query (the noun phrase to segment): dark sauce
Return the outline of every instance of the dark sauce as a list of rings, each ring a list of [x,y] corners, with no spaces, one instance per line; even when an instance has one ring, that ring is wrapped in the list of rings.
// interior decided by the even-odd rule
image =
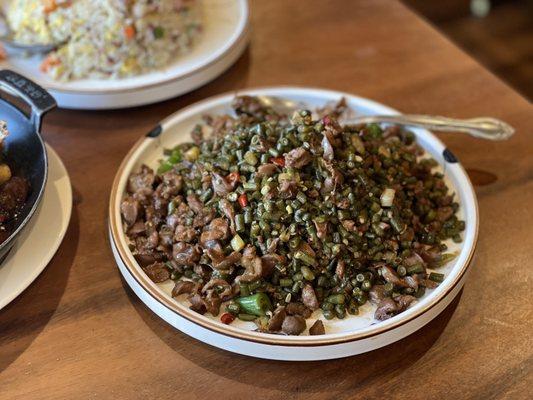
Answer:
[[[0,186],[0,243],[7,239],[15,227],[18,214],[28,197],[30,190],[30,185],[28,179],[18,176],[13,176],[6,182]]]

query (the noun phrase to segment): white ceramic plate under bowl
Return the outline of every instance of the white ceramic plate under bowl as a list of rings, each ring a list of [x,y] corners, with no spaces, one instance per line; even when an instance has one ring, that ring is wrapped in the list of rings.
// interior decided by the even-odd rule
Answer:
[[[55,151],[47,145],[49,168],[48,177],[41,205],[37,215],[33,219],[31,224],[22,236],[18,238],[14,246],[0,265],[0,309],[7,305],[31,284],[44,269],[53,257],[62,241],[68,227],[72,208],[72,189],[68,174],[61,160]]]
[[[185,298],[173,299],[170,295],[173,283],[154,284],[144,273],[137,263],[128,247],[128,240],[123,231],[120,213],[120,205],[129,175],[143,164],[156,167],[164,148],[170,148],[181,142],[190,140],[189,134],[194,125],[200,121],[202,115],[231,112],[230,104],[235,94],[228,94],[204,100],[179,111],[163,121],[145,137],[139,140],[122,162],[113,185],[110,201],[110,233],[113,250],[118,266],[126,281],[145,304],[160,317],[183,332],[204,342],[229,351],[262,358],[282,360],[314,360],[338,358],[369,351],[399,340],[419,329],[439,314],[457,295],[464,283],[477,238],[478,222],[477,202],[472,186],[463,168],[442,142],[426,130],[414,129],[419,144],[439,163],[449,185],[456,194],[460,204],[459,217],[467,222],[462,244],[449,243],[449,250],[458,252],[456,259],[438,271],[446,273],[446,279],[435,290],[430,290],[411,308],[388,320],[380,322],[373,320],[374,307],[369,304],[361,307],[359,316],[349,316],[342,320],[325,321],[326,335],[310,336],[305,333],[299,336],[287,336],[254,332],[254,323],[238,321],[226,326],[218,318],[196,313],[188,308],[189,304]],[[345,93],[315,89],[281,87],[242,91],[238,94],[265,95],[278,96],[305,103],[312,109],[345,97],[349,106],[357,114],[396,114],[395,110],[375,102]],[[320,311],[316,311],[308,322],[308,327],[321,316]]]
[[[60,82],[53,79],[39,70],[43,56],[23,57],[10,57],[0,63],[0,68],[7,68],[29,77],[52,94],[60,107],[75,109],[108,109],[129,107],[148,104],[168,99],[189,92],[209,82],[221,74],[233,64],[243,52],[248,42],[249,30],[249,8],[246,0],[202,0],[203,18],[203,30],[189,53],[179,57],[176,62],[162,69],[130,78],[109,80],[105,79],[88,79]]]

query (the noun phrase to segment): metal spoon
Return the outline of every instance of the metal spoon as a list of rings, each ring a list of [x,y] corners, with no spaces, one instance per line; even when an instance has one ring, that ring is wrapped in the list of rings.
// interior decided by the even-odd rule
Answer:
[[[421,115],[412,115],[402,114],[400,115],[370,115],[351,117],[342,121],[346,124],[387,123],[408,126],[420,127],[435,131],[444,131],[463,132],[475,137],[496,141],[509,139],[515,132],[514,128],[508,124],[498,119],[489,117],[482,117],[470,119],[457,119],[439,116]],[[273,96],[258,96],[259,101],[265,106],[269,107],[278,112],[289,115],[297,109],[308,108],[305,104],[282,98]]]
[[[8,54],[16,55],[20,54],[29,55],[47,53],[55,49],[59,45],[54,43],[46,44],[25,44],[15,41],[13,37],[13,33],[2,10],[0,8],[0,42],[3,44],[4,48]]]

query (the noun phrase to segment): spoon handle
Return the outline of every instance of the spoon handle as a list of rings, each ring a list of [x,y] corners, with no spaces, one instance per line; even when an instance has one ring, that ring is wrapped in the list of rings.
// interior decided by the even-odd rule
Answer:
[[[438,116],[422,115],[378,115],[374,116],[366,116],[351,118],[347,121],[342,121],[346,123],[387,123],[426,128],[435,131],[446,131],[463,132],[475,137],[496,141],[499,140],[505,140],[511,137],[515,131],[513,127],[506,123],[498,119],[488,117],[484,117],[469,119],[457,119]]]

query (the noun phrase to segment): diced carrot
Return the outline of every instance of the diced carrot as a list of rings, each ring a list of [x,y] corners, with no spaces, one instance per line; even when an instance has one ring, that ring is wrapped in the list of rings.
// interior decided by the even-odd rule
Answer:
[[[129,25],[125,27],[124,30],[125,37],[128,39],[133,39],[135,35],[135,28],[131,25]]]
[[[55,55],[51,54],[44,59],[40,66],[40,70],[43,72],[48,72],[52,66],[59,65],[60,61]]]
[[[43,0],[43,4],[44,12],[46,13],[50,13],[56,10],[58,6],[55,0]]]

